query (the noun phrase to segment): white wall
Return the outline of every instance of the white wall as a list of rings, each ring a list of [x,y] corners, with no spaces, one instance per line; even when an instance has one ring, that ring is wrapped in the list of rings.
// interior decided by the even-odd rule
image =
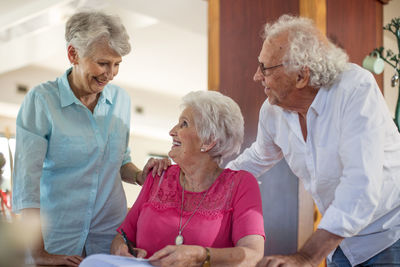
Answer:
[[[394,118],[394,114],[398,96],[398,86],[394,87],[391,87],[391,78],[395,72],[393,68],[389,65],[385,63],[385,67],[383,75],[384,77],[384,93],[385,99]],[[388,5],[384,5],[384,9],[383,24],[384,26],[390,23],[391,19],[396,17],[400,17],[400,0],[390,0]],[[395,53],[399,53],[397,44],[397,40],[394,34],[384,29],[383,43],[384,49],[391,49]]]

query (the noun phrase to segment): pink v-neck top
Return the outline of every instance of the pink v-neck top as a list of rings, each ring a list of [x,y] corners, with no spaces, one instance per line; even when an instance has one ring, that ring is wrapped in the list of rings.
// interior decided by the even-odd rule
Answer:
[[[217,248],[234,247],[239,240],[248,235],[260,235],[265,238],[260,190],[257,182],[253,175],[245,171],[236,171],[226,168],[207,191],[199,192],[185,191],[182,219],[183,226],[195,210],[195,214],[183,229],[182,234],[185,245],[197,245]],[[160,176],[153,177],[148,176],[136,201],[122,224],[117,230],[119,233],[121,228],[125,231],[129,239],[135,242],[137,247],[146,250],[148,257],[168,245],[175,245],[175,239],[178,234],[182,199],[182,188],[179,181],[180,169],[178,165],[172,165]]]

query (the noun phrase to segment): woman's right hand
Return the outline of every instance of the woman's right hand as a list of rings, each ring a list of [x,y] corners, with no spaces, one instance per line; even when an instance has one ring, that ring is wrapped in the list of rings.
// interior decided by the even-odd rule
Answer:
[[[135,257],[133,255],[129,253],[128,247],[125,243],[121,243],[113,253],[113,254],[121,256],[131,257]],[[147,252],[143,249],[137,248],[133,248],[133,250],[137,251],[137,258],[144,258],[147,254]]]
[[[36,265],[51,265],[49,266],[56,265],[63,265],[67,266],[78,267],[80,263],[83,259],[81,256],[77,255],[70,255],[72,256],[66,255],[62,255],[50,254],[45,251],[41,251],[41,252],[36,251],[33,256]]]
[[[200,246],[192,245],[167,245],[167,246],[153,254],[149,259],[150,263],[154,266],[175,266],[179,267],[194,266],[199,266],[203,263],[207,256],[206,248]]]
[[[129,253],[129,251],[128,247],[124,241],[124,240],[121,234],[117,234],[113,240],[111,245],[111,249],[110,250],[111,254],[116,255],[129,257],[133,257],[133,255]],[[137,258],[144,258],[147,254],[148,253],[144,250],[139,248],[133,248],[133,250],[137,251]]]
[[[30,244],[27,244],[31,251],[32,256],[36,265],[60,265],[77,267],[83,259],[80,255],[61,255],[51,254],[47,252],[44,248],[44,243],[41,230],[40,223],[40,209],[36,208],[28,208],[21,211],[21,220],[27,228],[29,224],[30,225],[37,223],[39,225],[34,230],[37,234],[37,238],[28,242]]]

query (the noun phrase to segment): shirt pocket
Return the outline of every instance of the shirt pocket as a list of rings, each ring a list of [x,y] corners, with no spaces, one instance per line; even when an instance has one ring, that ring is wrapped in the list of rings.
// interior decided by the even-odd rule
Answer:
[[[316,177],[318,181],[334,182],[332,178],[338,178],[342,176],[343,169],[338,152],[338,148],[335,146],[316,146],[315,160],[316,168]]]
[[[71,168],[83,166],[87,164],[89,159],[88,148],[85,138],[82,136],[74,136],[61,135],[57,136],[53,136],[49,141],[49,144],[47,152],[46,161],[49,166],[56,168]]]
[[[114,132],[109,136],[108,143],[108,160],[112,162],[122,164],[123,159],[126,151],[126,141],[127,139],[125,135],[118,132]]]

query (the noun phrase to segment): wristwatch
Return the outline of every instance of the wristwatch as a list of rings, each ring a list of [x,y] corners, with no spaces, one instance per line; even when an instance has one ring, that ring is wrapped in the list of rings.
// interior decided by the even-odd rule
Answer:
[[[208,248],[206,247],[204,247],[206,251],[206,258],[202,265],[202,267],[209,267],[211,266],[210,261],[210,252]]]

